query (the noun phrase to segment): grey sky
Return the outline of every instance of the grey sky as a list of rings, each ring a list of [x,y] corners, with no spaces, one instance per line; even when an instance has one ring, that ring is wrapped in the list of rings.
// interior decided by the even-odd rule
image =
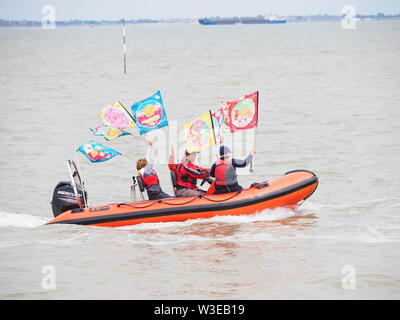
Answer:
[[[103,20],[101,19],[116,20],[123,17],[127,19],[146,18],[197,18],[207,16],[249,16],[261,14],[265,15],[274,14],[283,16],[288,15],[331,14],[340,15],[342,6],[349,4],[354,6],[357,13],[368,14],[373,14],[380,12],[387,14],[400,14],[400,0],[394,0],[279,0],[275,1],[261,0],[141,0],[21,0],[0,0],[0,19],[17,19],[42,20],[41,8],[45,5],[53,5],[56,10],[56,20],[84,19]]]

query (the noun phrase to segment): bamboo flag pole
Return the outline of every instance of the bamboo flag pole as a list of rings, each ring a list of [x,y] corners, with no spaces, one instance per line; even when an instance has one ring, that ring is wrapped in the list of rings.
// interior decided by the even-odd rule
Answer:
[[[121,106],[126,112],[128,116],[132,119],[132,120],[136,125],[136,121],[135,119],[132,115],[119,100],[118,102]]]
[[[209,110],[209,112],[211,123],[213,136],[214,142],[214,146],[216,143],[216,138],[214,125],[213,118],[211,110]]]
[[[254,130],[254,135],[253,146],[253,150],[255,150],[256,143],[257,127],[255,127]],[[253,158],[251,162],[250,161],[250,165],[249,172],[252,173],[254,172],[254,167],[253,169],[254,163],[254,156],[253,154]]]
[[[259,93],[257,90],[257,123],[255,128],[254,129],[254,133],[253,148],[255,151],[256,145],[256,139],[258,124],[258,113],[259,97]],[[253,154],[253,158],[250,164],[249,172],[252,173],[254,172],[253,166],[254,164],[254,156]]]
[[[122,19],[123,27],[123,45],[124,61],[124,74],[126,74],[126,34],[125,19]]]

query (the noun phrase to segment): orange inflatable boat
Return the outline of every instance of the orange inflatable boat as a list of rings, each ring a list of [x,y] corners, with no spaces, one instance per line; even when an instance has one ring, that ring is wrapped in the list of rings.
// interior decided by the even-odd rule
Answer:
[[[275,180],[256,184],[239,192],[213,195],[204,195],[196,197],[178,198],[172,198],[129,203],[115,203],[97,206],[77,207],[56,214],[53,202],[53,211],[56,217],[46,224],[70,224],[89,225],[109,227],[118,227],[146,223],[170,222],[175,221],[184,221],[190,219],[207,218],[224,215],[247,215],[256,213],[266,209],[281,207],[289,207],[294,209],[314,193],[318,184],[318,177],[313,173],[306,170],[293,170]],[[53,200],[55,196],[60,197],[73,205],[74,201],[81,202],[85,197],[85,192],[77,189],[78,185],[74,185],[74,191],[64,189],[61,181],[54,191]],[[79,194],[79,199],[73,197]],[[66,181],[64,186],[68,186]]]

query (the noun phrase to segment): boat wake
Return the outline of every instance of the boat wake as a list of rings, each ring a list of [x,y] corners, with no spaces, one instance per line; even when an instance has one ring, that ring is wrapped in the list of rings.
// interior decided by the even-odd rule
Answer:
[[[283,225],[285,229],[289,226],[296,230],[300,227],[302,229],[313,222],[302,220],[316,217],[308,211],[302,210],[294,210],[282,207],[272,209],[267,209],[251,215],[227,216],[217,216],[210,218],[192,219],[179,222],[146,223],[129,226],[120,227],[115,229],[130,231],[125,241],[137,245],[168,245],[180,243],[202,243],[211,241],[222,243],[230,242],[231,243],[261,241],[276,241],[279,237],[279,226]]]
[[[0,228],[9,227],[10,227],[33,228],[42,225],[47,222],[48,219],[44,217],[35,216],[27,214],[11,213],[5,212],[0,210]]]
[[[215,223],[238,224],[242,224],[258,222],[264,221],[269,222],[283,220],[295,217],[300,217],[304,213],[281,207],[274,209],[267,209],[256,213],[251,215],[245,214],[247,215],[231,216],[230,215],[224,216],[216,216],[211,218],[191,219],[186,221],[178,222],[145,223],[136,225],[130,226],[119,227],[118,229],[127,230],[135,230],[158,229],[163,228],[182,227],[207,223]]]
[[[243,224],[264,221],[276,221],[303,216],[309,214],[304,212],[310,210],[294,210],[282,207],[272,209],[267,209],[251,215],[229,216],[217,216],[210,218],[205,218],[189,220],[181,222],[170,222],[150,223],[146,223],[130,226],[120,227],[116,229],[129,230],[134,229],[138,230],[153,229],[177,227],[187,226],[205,223]],[[48,218],[46,217],[32,215],[19,213],[11,213],[0,210],[0,228],[10,227],[33,228],[43,225],[48,222]]]

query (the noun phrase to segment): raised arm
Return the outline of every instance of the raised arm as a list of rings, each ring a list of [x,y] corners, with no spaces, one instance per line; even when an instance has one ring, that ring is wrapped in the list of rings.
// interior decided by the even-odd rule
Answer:
[[[150,174],[153,168],[157,154],[157,149],[155,148],[153,143],[149,142],[149,146],[146,152],[146,157],[148,161],[148,162],[145,168],[144,169],[144,174]]]
[[[253,158],[254,152],[252,151],[244,160],[234,159],[232,159],[232,165],[235,167],[245,167],[251,162]]]
[[[177,169],[177,168],[174,156],[175,152],[175,146],[173,145],[171,145],[171,151],[168,163],[168,166],[171,171],[176,171]]]

